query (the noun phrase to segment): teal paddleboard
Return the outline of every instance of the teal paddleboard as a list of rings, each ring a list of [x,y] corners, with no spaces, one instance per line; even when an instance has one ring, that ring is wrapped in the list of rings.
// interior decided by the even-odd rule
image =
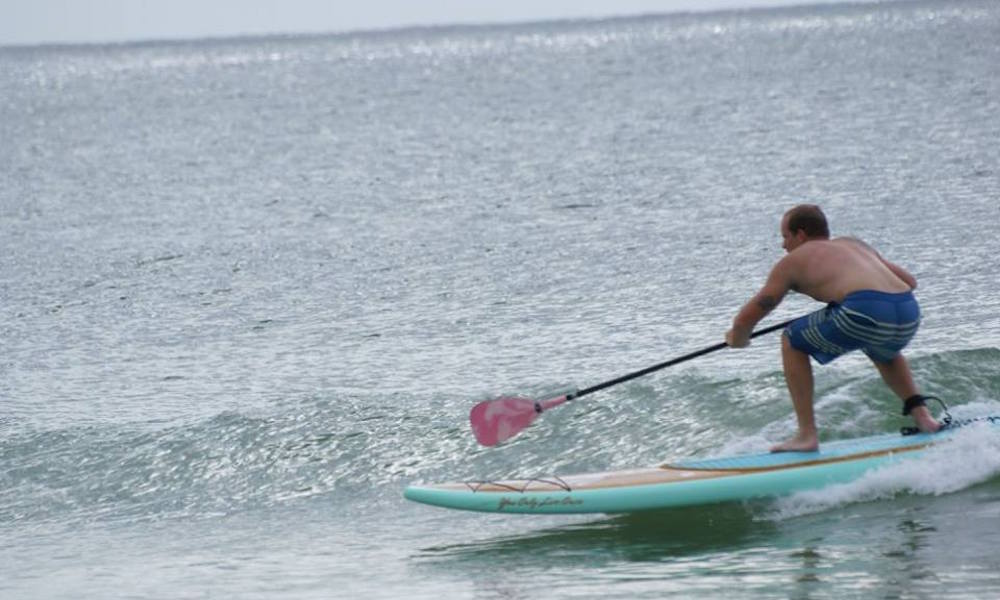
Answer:
[[[620,513],[776,497],[855,480],[871,469],[917,457],[931,446],[949,442],[960,429],[973,423],[985,422],[1000,434],[1000,415],[957,421],[943,431],[933,434],[888,434],[822,443],[818,452],[764,453],[689,459],[653,467],[596,473],[496,481],[477,481],[410,485],[403,495],[413,501],[446,508],[486,512],[544,514],[573,513]]]

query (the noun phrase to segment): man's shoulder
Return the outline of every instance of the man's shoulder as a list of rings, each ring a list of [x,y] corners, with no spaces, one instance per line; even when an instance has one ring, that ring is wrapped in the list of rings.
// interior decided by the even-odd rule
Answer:
[[[838,238],[834,239],[817,239],[801,245],[784,257],[786,268],[795,270],[800,269],[808,270],[820,264],[838,260],[848,253],[845,248],[858,247],[853,238]]]
[[[830,241],[841,244],[858,245],[870,250],[874,250],[871,245],[867,243],[859,238],[851,236],[844,236],[836,238]]]
[[[799,246],[787,255],[790,256],[802,257],[815,255],[820,253],[824,253],[848,243],[849,242],[840,242],[845,238],[838,238],[834,239],[813,239]]]

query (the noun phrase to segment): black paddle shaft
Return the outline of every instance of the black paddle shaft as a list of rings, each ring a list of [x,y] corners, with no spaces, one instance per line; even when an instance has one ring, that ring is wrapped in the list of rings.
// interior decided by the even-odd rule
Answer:
[[[567,400],[572,400],[645,375],[661,369],[681,363],[712,352],[728,347],[727,342],[722,342],[715,345],[639,370],[567,395]],[[790,320],[764,328],[751,334],[750,339],[784,328],[792,323],[795,319]]]

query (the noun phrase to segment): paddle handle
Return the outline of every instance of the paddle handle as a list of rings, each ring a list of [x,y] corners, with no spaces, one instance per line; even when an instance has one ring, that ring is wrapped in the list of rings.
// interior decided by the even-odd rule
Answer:
[[[661,369],[681,363],[727,347],[729,346],[725,341],[694,352],[654,365],[584,389],[566,395],[566,401],[575,399],[604,389],[645,375]],[[750,339],[784,328],[797,319],[793,318],[754,332],[750,335]]]

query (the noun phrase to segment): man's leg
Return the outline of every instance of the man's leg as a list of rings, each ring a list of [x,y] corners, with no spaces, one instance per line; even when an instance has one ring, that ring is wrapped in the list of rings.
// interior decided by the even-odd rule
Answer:
[[[901,400],[905,400],[919,393],[912,377],[912,373],[906,360],[901,353],[887,363],[872,360],[883,379],[890,388]],[[933,417],[927,407],[916,407],[910,413],[919,429],[925,432],[934,432],[940,429],[940,425]]]
[[[813,406],[813,388],[814,384],[809,355],[792,347],[787,336],[782,334],[782,353],[784,372],[787,387],[791,396],[798,424],[798,431],[795,437],[771,448],[771,452],[794,451],[814,451],[818,449],[818,439]]]

